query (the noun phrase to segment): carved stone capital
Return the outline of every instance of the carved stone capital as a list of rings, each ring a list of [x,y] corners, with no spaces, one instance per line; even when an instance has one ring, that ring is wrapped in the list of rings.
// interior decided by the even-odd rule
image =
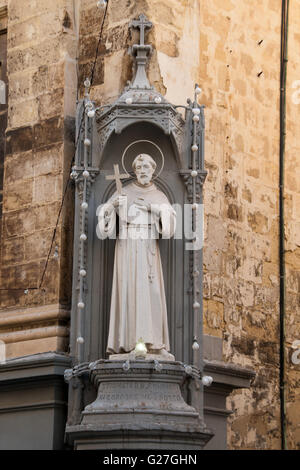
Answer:
[[[197,176],[192,176],[191,171],[192,170],[180,170],[180,174],[182,177],[186,186],[187,193],[189,202],[192,203],[194,194],[193,180],[195,180],[195,197],[197,202],[199,202],[202,189],[203,186],[207,175],[207,171],[199,171],[197,172]]]
[[[82,199],[83,192],[84,186],[84,182],[86,179],[87,185],[87,193],[86,195],[87,199],[89,198],[91,185],[93,184],[96,178],[99,173],[99,169],[95,168],[89,167],[85,169],[84,167],[74,166],[70,175],[71,179],[75,182],[80,199]],[[83,176],[84,171],[88,171],[89,175],[86,177]]]

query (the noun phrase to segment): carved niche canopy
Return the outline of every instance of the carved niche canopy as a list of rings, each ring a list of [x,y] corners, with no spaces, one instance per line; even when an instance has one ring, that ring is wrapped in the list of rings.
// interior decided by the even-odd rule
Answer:
[[[96,119],[99,138],[99,156],[101,161],[102,154],[108,140],[113,132],[120,134],[126,127],[139,122],[148,122],[157,126],[167,135],[171,137],[177,159],[183,164],[182,158],[183,150],[183,146],[186,130],[186,123],[180,114],[173,105],[166,100],[154,87],[150,85],[146,72],[146,68],[149,57],[152,51],[152,46],[148,44],[144,44],[144,33],[146,28],[151,28],[152,24],[144,15],[140,15],[138,20],[133,20],[129,25],[129,27],[140,29],[140,43],[132,45],[131,52],[134,60],[135,70],[135,75],[133,80],[127,84],[123,92],[116,102],[105,108],[98,114]]]

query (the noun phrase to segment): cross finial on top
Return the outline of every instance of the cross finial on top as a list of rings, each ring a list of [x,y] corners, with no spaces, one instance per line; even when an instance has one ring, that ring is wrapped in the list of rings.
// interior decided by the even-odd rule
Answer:
[[[140,45],[142,46],[146,45],[144,44],[145,36],[145,29],[147,28],[151,29],[152,28],[152,24],[147,18],[144,14],[140,14],[138,20],[133,20],[131,21],[129,26],[135,28],[139,28],[140,30]]]

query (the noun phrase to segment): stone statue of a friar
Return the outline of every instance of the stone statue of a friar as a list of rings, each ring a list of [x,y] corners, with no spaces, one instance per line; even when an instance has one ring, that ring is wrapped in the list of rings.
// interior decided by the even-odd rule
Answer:
[[[170,348],[167,317],[167,311],[162,267],[158,241],[159,237],[170,238],[174,234],[176,222],[176,214],[165,194],[157,188],[152,179],[156,166],[154,159],[148,154],[138,154],[134,160],[132,166],[137,179],[120,189],[120,179],[118,191],[101,208],[98,215],[98,232],[102,238],[113,237],[116,232],[117,218],[119,227],[115,248],[114,266],[107,351],[111,354],[118,354],[131,353],[135,348],[138,341],[142,340],[146,346],[148,353],[163,356],[166,360],[175,359],[168,352]]]

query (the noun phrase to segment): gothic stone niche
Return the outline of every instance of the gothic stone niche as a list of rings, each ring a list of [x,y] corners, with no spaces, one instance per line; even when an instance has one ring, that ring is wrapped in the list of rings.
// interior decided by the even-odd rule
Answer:
[[[140,15],[139,19],[130,25],[141,29],[140,43],[132,48],[137,72],[133,81],[114,104],[103,107],[98,111],[94,128],[88,112],[82,116],[85,123],[84,131],[80,131],[81,114],[92,107],[87,94],[78,113],[79,142],[76,163],[72,173],[76,183],[76,201],[71,350],[76,366],[65,374],[70,383],[70,405],[68,423],[66,431],[75,448],[102,448],[101,437],[114,430],[114,439],[117,446],[125,446],[123,437],[126,430],[126,446],[134,445],[137,436],[136,429],[143,430],[141,446],[152,446],[154,441],[158,447],[174,441],[175,448],[202,448],[212,435],[205,426],[203,419],[203,389],[200,380],[201,370],[200,351],[192,347],[197,340],[202,346],[202,333],[195,311],[201,308],[201,250],[191,252],[187,250],[184,236],[184,203],[202,202],[202,186],[205,178],[203,149],[204,129],[203,108],[198,105],[196,98],[185,107],[185,118],[149,84],[145,68],[152,46],[144,44],[144,29],[152,25],[144,16]],[[108,179],[114,166],[118,164],[122,174],[122,156],[127,148],[128,162],[141,153],[150,155],[161,168],[163,155],[163,166],[154,183],[172,204],[177,204],[177,216],[181,232],[176,231],[176,237],[159,240],[165,288],[170,342],[170,352],[176,357],[170,362],[161,360],[161,369],[157,369],[154,361],[131,360],[131,369],[127,375],[123,367],[124,359],[109,360],[106,350],[108,337],[115,244],[113,239],[100,240],[96,234],[97,208],[108,200],[115,191],[115,183]],[[184,402],[179,387],[187,377],[185,364],[193,364],[195,368],[184,394],[190,405]],[[139,391],[141,381],[146,389],[137,393],[130,406],[126,401],[123,391],[129,387]],[[93,440],[92,447],[86,447],[85,440],[88,433]],[[166,391],[162,403],[158,399],[160,389]],[[150,429],[153,434],[151,444],[146,440]],[[132,176],[123,182],[124,187],[132,182]],[[88,199],[88,213],[81,209]],[[126,171],[131,171],[125,163]],[[84,280],[80,274],[84,270]],[[95,384],[94,393],[91,384]],[[107,405],[102,401],[108,399]]]
[[[180,176],[178,165],[170,139],[156,126],[147,122],[138,122],[125,128],[120,135],[112,134],[104,150],[100,166],[100,172],[93,186],[90,203],[90,211],[95,215],[97,207],[107,201],[115,190],[115,184],[105,179],[112,173],[113,164],[118,163],[121,168],[120,158],[127,146],[135,140],[147,140],[159,145],[165,157],[164,169],[161,174],[155,181],[156,186],[165,193],[172,204],[176,203],[183,207],[185,200],[185,187],[184,182]],[[87,326],[93,325],[86,333],[90,350],[86,352],[86,360],[89,361],[107,357],[106,352],[106,346],[108,333],[115,240],[99,240],[96,235],[96,218],[91,223],[91,233],[95,237],[90,243],[88,258],[89,269],[92,277],[90,282],[89,301],[91,316]],[[184,315],[187,309],[184,302],[188,300],[185,294],[188,290],[189,279],[185,274],[185,266],[184,240],[171,238],[159,241],[164,277],[167,304],[171,349],[177,360],[189,363],[191,359],[188,355],[187,345],[189,341],[190,329],[188,314]],[[142,142],[133,147],[133,151],[136,155],[143,153],[154,154],[152,145]],[[124,186],[133,180],[125,180]]]

